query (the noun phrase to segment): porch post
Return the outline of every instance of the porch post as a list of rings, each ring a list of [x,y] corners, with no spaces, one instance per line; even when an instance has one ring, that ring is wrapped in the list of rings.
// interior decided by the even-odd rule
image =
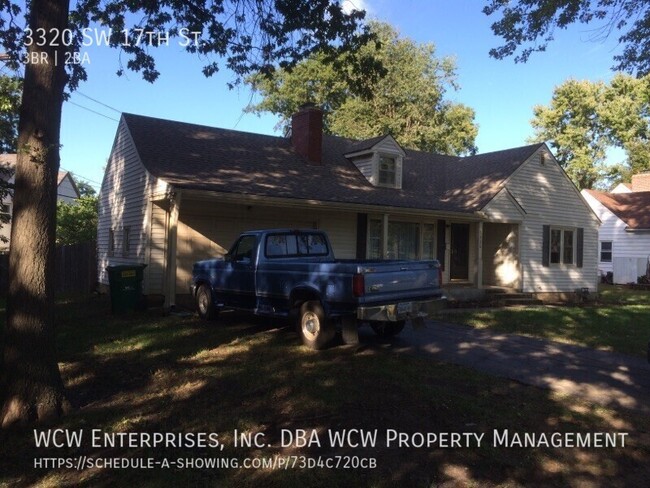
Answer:
[[[477,241],[478,246],[477,253],[477,275],[476,273],[477,281],[477,287],[482,290],[483,286],[483,253],[482,255],[483,247],[483,222],[479,220],[478,224]]]
[[[382,229],[382,259],[388,259],[388,230],[389,214],[383,214]]]
[[[167,249],[167,256],[165,296],[165,301],[164,308],[169,309],[175,306],[176,291],[177,259],[177,231],[181,200],[182,195],[180,190],[176,190],[172,195],[170,199],[168,238]]]

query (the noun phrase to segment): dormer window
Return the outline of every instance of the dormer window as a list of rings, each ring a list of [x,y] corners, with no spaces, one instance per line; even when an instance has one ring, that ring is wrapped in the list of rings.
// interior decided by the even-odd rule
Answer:
[[[359,170],[372,186],[398,189],[402,189],[402,175],[403,161],[406,156],[405,152],[390,135],[388,135],[363,141],[359,141],[354,145],[352,150],[345,154],[345,157],[349,159]]]
[[[395,187],[396,185],[396,163],[395,158],[386,156],[380,156],[379,161],[378,183],[382,186]]]

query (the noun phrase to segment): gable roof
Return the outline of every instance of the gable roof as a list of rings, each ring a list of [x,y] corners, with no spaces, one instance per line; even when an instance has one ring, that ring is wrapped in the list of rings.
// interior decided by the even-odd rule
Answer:
[[[479,210],[498,192],[508,177],[539,148],[540,144],[463,158],[408,150],[403,160],[402,190],[373,186],[344,155],[375,144],[386,136],[358,141],[323,134],[323,156],[321,165],[310,164],[295,152],[289,139],[167,120],[125,113],[122,117],[131,135],[142,163],[150,174],[178,188],[307,200],[469,213]]]
[[[610,193],[602,192],[594,190],[586,190],[588,194],[596,199],[617,217],[627,224],[628,229],[633,230],[650,230],[650,192]]]

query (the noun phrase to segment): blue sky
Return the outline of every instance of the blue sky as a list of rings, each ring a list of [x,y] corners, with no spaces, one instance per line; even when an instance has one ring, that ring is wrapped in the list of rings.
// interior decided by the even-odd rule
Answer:
[[[610,70],[613,55],[620,51],[615,35],[605,41],[593,41],[593,27],[580,25],[556,33],[556,39],[544,53],[534,54],[527,64],[515,64],[512,58],[500,61],[489,58],[488,50],[501,42],[489,29],[493,20],[480,12],[485,2],[475,0],[353,0],[356,6],[368,9],[368,17],[391,23],[405,36],[419,43],[434,43],[437,56],[455,57],[460,90],[448,92],[448,98],[474,108],[479,129],[477,144],[480,153],[524,145],[532,134],[530,123],[533,105],[549,103],[554,87],[569,79],[609,80],[613,74]],[[186,53],[172,41],[169,46],[158,48],[155,54],[161,76],[153,85],[141,80],[138,74],[129,72],[119,79],[115,74],[120,64],[120,52],[103,46],[89,46],[86,51],[88,79],[63,107],[61,166],[99,188],[120,115],[115,110],[258,133],[273,134],[277,118],[271,114],[260,116],[241,113],[251,100],[251,92],[245,87],[229,90],[226,85],[233,77],[226,69],[209,79],[201,74],[202,60]]]

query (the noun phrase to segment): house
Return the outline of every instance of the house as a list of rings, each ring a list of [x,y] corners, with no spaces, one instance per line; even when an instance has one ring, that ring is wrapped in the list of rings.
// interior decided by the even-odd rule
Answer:
[[[620,184],[610,193],[591,190],[582,190],[583,196],[602,222],[599,232],[599,261],[598,265],[601,275],[612,273],[613,282],[619,284],[636,283],[639,276],[645,275],[650,255],[650,173],[643,173],[633,176],[631,184]]]
[[[389,134],[360,142],[322,134],[322,111],[309,105],[293,116],[291,138],[275,137],[128,114],[121,117],[100,192],[98,236],[99,284],[108,285],[107,265],[145,263],[144,293],[165,295],[167,305],[173,305],[177,294],[187,293],[193,261],[225,254],[239,232],[256,228],[319,228],[328,232],[338,258],[439,259],[444,268],[443,282],[450,289],[472,290],[480,295],[487,286],[504,286],[541,295],[575,294],[576,289],[597,289],[597,231],[599,222],[544,143],[467,157],[445,156],[402,148]]]
[[[76,201],[80,196],[79,191],[70,173],[66,171],[59,171],[57,182],[57,200],[72,203]],[[17,156],[16,154],[0,154],[0,166],[9,169],[12,175],[9,179],[9,183],[13,183],[14,179],[13,174],[15,171]],[[4,236],[7,240],[7,243],[0,239],[0,252],[8,252],[9,248],[9,241],[11,230],[11,222],[8,224],[3,224],[0,230],[0,236]],[[4,201],[0,207],[0,213],[6,214],[11,218],[12,212],[12,198],[10,197]]]

